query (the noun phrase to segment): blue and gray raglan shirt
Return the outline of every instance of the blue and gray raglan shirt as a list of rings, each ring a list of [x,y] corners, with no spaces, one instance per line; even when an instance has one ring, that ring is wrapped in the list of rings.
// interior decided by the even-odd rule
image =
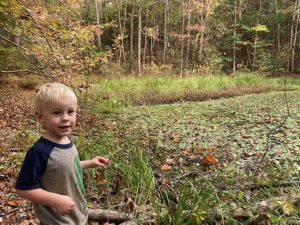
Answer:
[[[87,223],[88,213],[86,202],[83,195],[84,190],[83,181],[83,174],[77,150],[71,139],[69,144],[58,144],[41,137],[29,150],[26,154],[23,164],[16,183],[16,189],[23,190],[31,190],[41,188],[47,191],[52,192],[71,197],[76,204],[71,213],[64,215],[59,215],[54,208],[39,204],[33,203],[33,207],[36,215],[42,225],[61,225],[65,224],[72,225],[83,225]]]

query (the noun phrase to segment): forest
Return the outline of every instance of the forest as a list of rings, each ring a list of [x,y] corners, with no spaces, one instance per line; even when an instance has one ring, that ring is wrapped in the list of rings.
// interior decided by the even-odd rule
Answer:
[[[39,224],[30,201],[20,197],[15,191],[15,183],[26,152],[45,132],[36,119],[33,100],[39,88],[50,81],[64,83],[74,91],[78,99],[77,120],[71,135],[82,161],[100,155],[109,158],[111,162],[106,170],[93,168],[84,172],[85,197],[89,211],[89,225],[203,225],[300,225],[300,74],[300,0],[0,0],[0,218],[0,224],[15,225],[35,225]]]
[[[13,1],[0,0],[1,21],[0,40],[1,74],[13,71],[17,73],[30,73],[44,74],[50,76],[62,76],[62,74],[87,74],[94,73],[101,76],[108,76],[115,74],[133,73],[139,75],[145,74],[150,69],[157,66],[175,71],[178,76],[191,73],[196,74],[223,73],[234,74],[238,71],[244,71],[274,73],[290,72],[295,73],[299,72],[299,1],[281,0],[209,0],[169,1],[139,0],[109,1],[73,0],[23,1],[19,0]]]

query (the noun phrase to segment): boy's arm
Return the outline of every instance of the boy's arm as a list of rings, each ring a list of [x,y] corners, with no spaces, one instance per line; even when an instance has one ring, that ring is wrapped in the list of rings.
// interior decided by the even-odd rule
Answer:
[[[48,206],[54,207],[58,212],[59,213],[63,215],[68,213],[74,208],[75,204],[75,202],[69,196],[63,195],[58,194],[46,191],[40,188],[36,189],[28,190],[21,190],[17,189],[16,192],[18,195],[31,201],[35,203],[36,203]]]
[[[88,160],[80,161],[80,165],[82,169],[86,169],[100,166],[100,167],[104,168],[108,168],[106,167],[108,166],[110,162],[108,158],[97,156],[96,157],[90,160]]]

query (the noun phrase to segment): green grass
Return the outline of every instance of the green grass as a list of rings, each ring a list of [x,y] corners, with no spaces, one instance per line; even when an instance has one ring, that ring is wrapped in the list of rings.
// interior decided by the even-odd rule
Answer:
[[[283,90],[284,86],[284,77],[276,78],[268,78],[264,76],[251,73],[241,73],[234,77],[230,77],[223,75],[198,76],[186,77],[182,79],[174,77],[147,77],[143,78],[131,77],[116,79],[102,79],[92,86],[89,95],[93,102],[99,102],[94,108],[97,113],[114,113],[122,111],[125,106],[132,105],[156,104],[180,102],[181,101],[196,101],[216,98],[237,96],[249,93],[265,92],[273,90]],[[287,87],[289,90],[294,89],[299,89],[300,85],[300,80],[289,78],[287,80]]]

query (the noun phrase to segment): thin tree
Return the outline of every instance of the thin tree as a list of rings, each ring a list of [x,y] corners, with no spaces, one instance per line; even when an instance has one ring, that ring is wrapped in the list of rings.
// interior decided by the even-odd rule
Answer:
[[[191,16],[191,1],[189,0],[188,3],[188,8],[187,23],[187,46],[186,59],[186,63],[187,65],[189,64],[189,60],[190,44],[190,32]]]
[[[124,30],[121,19],[121,8],[119,0],[117,0],[118,16],[119,27],[121,39],[121,44],[119,54],[119,59],[123,58],[123,62],[126,62],[125,52],[124,41],[125,34]]]
[[[144,49],[143,54],[143,66],[144,68],[146,63],[146,59],[147,43],[147,34],[144,30],[144,47],[143,51]],[[148,9],[146,10],[145,23],[145,28],[147,28],[147,21],[148,13]]]
[[[257,54],[258,37],[258,32],[257,28],[259,24],[259,18],[261,14],[262,4],[262,0],[260,0],[259,3],[259,8],[256,22],[255,37],[254,36],[253,50],[252,67],[252,71],[256,70],[255,69],[255,66]]]
[[[98,29],[97,33],[98,47],[101,51],[102,48],[101,39],[100,29],[101,31],[100,23],[100,19],[98,7],[98,0],[95,0],[95,7],[96,13],[97,23]],[[102,12],[102,4],[100,0],[100,8]]]
[[[295,51],[297,39],[298,33],[298,29],[300,17],[300,1],[298,0],[296,0],[295,3],[293,17],[292,21],[293,21],[291,29],[290,43],[291,57],[291,71],[294,72],[295,68]]]
[[[184,1],[182,4],[182,22],[181,39],[181,49],[180,66],[180,78],[184,77],[183,76],[183,68],[184,58],[183,60],[184,56],[184,42],[185,20],[185,16]]]
[[[163,64],[167,63],[166,62],[166,57],[168,45],[168,31],[169,15],[169,0],[165,0],[164,18],[164,40],[163,57]]]
[[[234,5],[234,33],[233,48],[233,72],[232,72],[234,76],[236,73],[236,43],[237,27],[237,0],[235,0]]]
[[[138,75],[141,76],[141,38],[142,22],[142,9],[141,2],[139,2],[138,9]]]
[[[133,61],[133,42],[134,34],[133,36],[134,30],[134,14],[135,10],[134,12],[135,8],[134,5],[132,5],[130,17],[130,63],[134,62]]]

